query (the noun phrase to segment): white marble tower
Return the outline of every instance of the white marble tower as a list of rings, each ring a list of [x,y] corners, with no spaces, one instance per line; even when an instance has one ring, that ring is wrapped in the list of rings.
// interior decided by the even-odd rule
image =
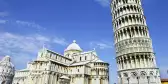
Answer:
[[[111,7],[111,11],[113,18],[113,27],[115,42],[116,53],[117,57],[116,58],[118,69],[118,80],[119,84],[161,84],[160,79],[159,69],[157,68],[155,60],[155,55],[153,51],[152,45],[152,41],[149,35],[149,33],[145,18],[143,11],[142,5],[141,4],[141,0],[112,0]]]
[[[11,58],[9,56],[5,56],[0,62],[0,84],[12,84],[13,78],[15,74],[15,70],[14,66],[11,62]]]

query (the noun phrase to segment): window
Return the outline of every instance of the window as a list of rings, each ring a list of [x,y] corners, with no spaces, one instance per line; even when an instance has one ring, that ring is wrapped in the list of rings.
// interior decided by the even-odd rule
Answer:
[[[150,76],[153,76],[154,74],[154,72],[152,71],[150,71]]]
[[[137,73],[136,72],[132,72],[132,76],[133,78],[137,77]]]
[[[125,76],[123,77],[128,77],[128,74],[126,73],[122,74]]]
[[[59,75],[57,75],[57,82],[59,79]]]
[[[85,55],[85,60],[87,60],[87,57]]]
[[[81,56],[80,58],[80,62],[82,60]]]
[[[74,53],[71,55],[75,56],[78,54]]]
[[[146,74],[146,72],[144,71],[141,72],[141,77],[144,78],[145,78]]]

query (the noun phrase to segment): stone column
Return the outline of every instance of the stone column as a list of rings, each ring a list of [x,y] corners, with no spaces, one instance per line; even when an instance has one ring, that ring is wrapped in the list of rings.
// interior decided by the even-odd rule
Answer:
[[[51,82],[49,83],[54,84],[54,76],[53,78],[54,73],[51,73],[50,77],[51,76],[50,80],[51,78]]]
[[[104,80],[103,84],[107,84],[107,81],[105,77]]]
[[[124,68],[124,62],[122,58],[121,59],[121,64],[123,70]]]
[[[146,67],[145,66],[144,61],[144,56],[145,55],[141,54],[142,64],[142,68]]]
[[[122,64],[124,70],[125,68],[124,57],[120,58],[122,59]]]
[[[96,84],[100,84],[100,80],[98,76],[96,79]]]
[[[139,38],[140,36],[140,34],[139,27],[137,27],[137,32],[138,30],[137,34]]]
[[[140,84],[140,77],[137,77],[138,84]]]
[[[150,66],[149,63],[149,57],[147,53],[146,57],[147,55],[146,59],[147,58],[146,60],[148,68]]]
[[[129,63],[128,58],[129,57],[125,56],[126,57],[125,61],[126,59],[126,69],[129,69]]]
[[[131,27],[129,27],[130,32],[131,36],[133,36],[133,32],[131,32]]]
[[[120,57],[120,70],[124,69],[122,67],[122,59]]]
[[[45,84],[46,78],[46,73],[44,73],[43,76],[43,81],[42,79],[43,83],[44,84]]]
[[[117,67],[119,70],[119,61],[117,59]],[[104,75],[104,72],[103,73]]]
[[[149,54],[149,67],[152,67],[151,61],[152,63],[151,59],[151,56]]]
[[[42,76],[40,74],[39,78],[39,82],[36,84],[42,84]]]
[[[145,54],[143,54],[144,65],[145,69],[147,67],[146,58]]]
[[[139,57],[140,59],[139,54],[137,54],[137,60],[136,58],[137,63],[137,67],[140,68],[140,64]]]
[[[121,70],[121,60],[122,59],[118,58],[119,62],[119,70]]]
[[[136,53],[134,54],[135,60],[135,68],[138,68],[138,64],[137,57]]]
[[[127,61],[128,65],[129,70],[131,68],[130,57],[128,55],[128,61],[127,59],[128,63]]]
[[[93,84],[97,83],[95,81],[95,77],[92,77],[92,84]]]
[[[137,58],[138,64],[139,69],[141,67],[141,63],[140,59],[141,59],[140,55],[138,53],[138,60]]]
[[[36,84],[39,84],[40,82],[40,76],[37,76],[37,80]]]
[[[55,72],[54,79],[54,84],[57,84],[57,76]]]
[[[48,72],[44,75],[46,75],[45,78],[45,83],[48,84],[49,82],[49,72]]]
[[[106,84],[109,84],[109,78],[106,79]]]
[[[135,68],[134,63],[134,61],[131,54],[130,58],[131,56],[131,64],[132,68]]]
[[[137,33],[135,29],[135,27],[132,29],[134,29],[134,33],[135,35],[133,36],[137,37]]]
[[[141,55],[140,56],[140,68],[144,67],[143,66],[143,64],[141,63],[143,63]]]
[[[132,66],[132,61],[131,60],[132,58],[129,54],[130,60],[129,59],[130,63],[130,68],[134,68]]]
[[[125,39],[127,39],[128,38],[127,29],[125,29]]]
[[[144,29],[142,29],[140,28],[142,32],[141,31],[142,35],[143,37],[144,35]]]

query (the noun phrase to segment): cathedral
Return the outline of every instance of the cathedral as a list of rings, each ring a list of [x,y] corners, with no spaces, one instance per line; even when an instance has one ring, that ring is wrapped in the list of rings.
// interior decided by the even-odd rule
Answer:
[[[115,41],[116,55],[116,60],[118,68],[118,83],[121,84],[161,84],[159,70],[157,67],[155,59],[155,56],[152,45],[152,41],[149,34],[148,27],[146,23],[146,19],[144,15],[142,6],[141,1],[142,0],[112,0],[111,5],[111,11],[113,18],[113,28]]]
[[[37,59],[28,63],[26,68],[22,70],[19,70],[15,72],[15,76],[13,80],[13,84],[109,84],[109,64],[99,59],[98,55],[97,55],[95,50],[84,52],[83,51],[76,42],[77,41],[73,41],[73,43],[68,46],[64,51],[64,55],[62,55],[58,53],[53,51],[46,48],[41,49],[38,53]]]

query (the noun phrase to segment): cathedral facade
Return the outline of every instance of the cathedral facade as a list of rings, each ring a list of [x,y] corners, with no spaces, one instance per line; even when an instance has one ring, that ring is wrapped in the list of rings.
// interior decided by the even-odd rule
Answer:
[[[9,56],[5,56],[0,62],[0,84],[12,84],[13,78],[14,78],[15,70],[14,66],[11,62],[11,60]]]
[[[109,84],[109,64],[99,59],[97,54],[95,50],[84,52],[83,51],[76,42],[75,40],[74,42],[67,47],[64,52],[64,56],[60,54],[45,48],[41,49],[38,53],[37,59],[34,61],[30,62],[27,64],[27,68],[22,70],[16,71],[16,73],[14,79],[13,84]]]
[[[143,9],[141,4],[141,0],[112,0],[111,7],[111,11],[113,18],[113,28],[115,41],[116,55],[117,55],[116,58],[118,69],[118,78],[119,84],[161,84],[159,70],[157,67],[155,59],[155,56],[152,45],[152,41],[149,34],[148,28],[146,22],[145,15],[144,17]]]

